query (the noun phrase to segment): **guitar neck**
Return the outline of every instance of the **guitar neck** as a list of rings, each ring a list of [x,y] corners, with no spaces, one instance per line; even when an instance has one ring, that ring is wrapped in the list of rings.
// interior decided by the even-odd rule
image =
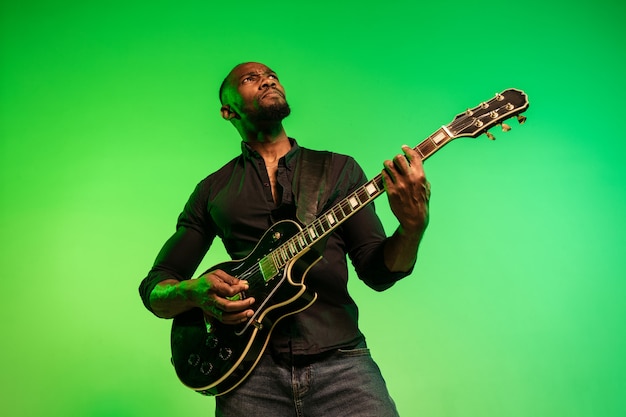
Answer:
[[[505,132],[511,128],[502,122],[516,115],[520,123],[525,122],[525,117],[520,114],[527,109],[529,105],[527,97],[523,91],[515,89],[508,89],[475,107],[457,115],[452,122],[440,128],[414,148],[424,161],[452,140],[461,137],[476,137],[484,132],[491,139],[495,139],[487,130],[500,123]],[[352,193],[308,225],[300,232],[281,245],[259,262],[265,277],[272,276],[298,254],[316,244],[345,221],[379,196],[385,192],[381,173]]]
[[[280,269],[301,252],[313,246],[333,231],[344,222],[386,191],[383,184],[382,174],[378,174],[351,194],[309,224],[304,227],[302,231],[274,250],[261,265],[265,264],[271,270]],[[453,139],[447,127],[443,126],[414,148],[424,161],[442,147]],[[266,263],[271,260],[271,265]]]

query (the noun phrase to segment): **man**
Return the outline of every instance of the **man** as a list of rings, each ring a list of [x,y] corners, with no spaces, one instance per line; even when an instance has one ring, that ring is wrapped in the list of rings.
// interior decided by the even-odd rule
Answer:
[[[397,411],[378,368],[369,354],[364,337],[358,327],[358,309],[347,291],[348,273],[346,255],[350,258],[360,279],[375,290],[382,291],[410,273],[415,263],[419,244],[428,222],[429,188],[418,153],[404,145],[403,153],[385,162],[382,174],[390,206],[400,225],[391,237],[386,237],[372,205],[368,205],[344,222],[327,240],[323,259],[314,265],[306,276],[306,286],[317,293],[318,298],[309,308],[280,320],[273,330],[269,344],[255,369],[237,388],[216,398],[216,415],[223,416],[397,416]],[[220,89],[221,116],[233,124],[243,139],[242,154],[199,183],[179,217],[175,234],[166,242],[149,274],[141,283],[140,292],[146,307],[159,317],[170,318],[196,307],[202,308],[206,316],[228,325],[244,324],[254,313],[256,299],[233,297],[248,289],[248,283],[219,270],[207,273],[196,279],[190,279],[216,236],[221,238],[232,259],[244,259],[253,249],[265,231],[275,222],[286,218],[296,220],[298,200],[294,194],[302,149],[295,140],[287,136],[281,121],[290,114],[284,89],[274,71],[260,63],[249,62],[236,66],[225,79]],[[331,163],[326,178],[325,201],[320,202],[318,215],[347,196],[366,182],[363,170],[348,156],[330,153]]]

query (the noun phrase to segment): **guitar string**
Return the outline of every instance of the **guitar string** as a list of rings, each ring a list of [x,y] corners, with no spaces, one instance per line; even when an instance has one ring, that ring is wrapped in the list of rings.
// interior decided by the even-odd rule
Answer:
[[[282,247],[287,253],[295,256],[306,248],[299,248],[294,255],[289,247],[290,241],[296,249],[300,246],[298,237],[301,236],[306,243],[308,239],[304,239],[310,227],[320,226],[322,230],[326,233],[325,228],[320,219],[317,219],[309,225],[306,229],[299,232],[280,245],[276,251],[280,251]],[[449,127],[456,131],[458,129],[463,130],[475,123],[475,120],[479,120],[487,116],[493,111],[497,112],[505,108],[506,104],[495,109],[477,116],[464,115],[450,123]],[[262,270],[261,263],[264,259],[270,259],[276,272],[288,263],[281,260],[273,259],[272,254],[268,254],[257,262],[255,262],[254,266],[244,271],[240,276],[250,275],[254,276]],[[358,199],[357,193],[360,189],[343,200],[337,205],[342,209],[348,205],[347,200],[355,195]],[[250,283],[250,289],[257,288],[258,284],[265,284],[265,278],[261,280],[254,280]],[[307,243],[307,247],[312,245],[319,238],[319,234],[315,231],[318,236]],[[494,100],[492,99],[488,104],[489,106]],[[347,217],[343,212],[344,219]]]
[[[331,229],[324,226],[322,222],[323,216],[308,224],[305,229],[300,231],[280,245],[273,253],[277,253],[283,250],[287,252],[286,257],[292,256],[293,257],[301,252],[307,247],[311,246],[324,234]],[[250,268],[244,271],[240,276],[252,275],[252,278],[255,278],[257,273],[262,270],[261,262],[265,259],[269,259],[273,264],[273,268],[277,271],[270,279],[277,275],[280,269],[289,263],[281,259],[277,259],[270,253],[265,256],[258,261]],[[361,188],[353,193],[337,204],[341,211],[343,218],[339,220],[335,211],[332,208],[335,220],[342,221],[348,217],[345,212],[351,210],[353,213],[353,208],[348,209],[350,206],[347,200],[356,195],[358,199],[357,192],[366,186],[362,186]],[[266,282],[262,273],[260,278],[249,282],[249,290],[253,290],[265,285]],[[306,237],[309,233],[310,228],[314,229],[316,235],[309,243]],[[315,227],[318,225],[323,232],[320,236]],[[295,254],[289,247],[291,243],[296,249]],[[305,243],[305,247],[301,247],[300,236]],[[369,203],[369,199],[366,203],[360,203],[361,206]]]
[[[295,244],[299,235],[305,235],[306,230],[302,230],[290,238],[278,247],[273,253],[269,253],[259,260],[255,262],[253,266],[242,272],[239,276],[243,277],[247,275],[252,275],[251,278],[255,278],[257,273],[261,271],[262,268],[261,263],[265,260],[272,262],[272,269],[276,269],[276,274],[288,262],[283,263],[281,259],[276,259],[272,254],[279,252],[282,247],[284,251],[289,249],[286,249],[290,241]],[[249,290],[253,290],[265,284],[265,280],[262,273],[259,279],[249,281]],[[305,248],[301,248],[297,253],[292,255],[294,256]]]
[[[273,254],[278,253],[282,251],[286,251],[285,258],[294,257],[306,248],[311,246],[317,241],[320,236],[316,230],[316,238],[312,238],[310,242],[304,237],[309,234],[308,232],[311,227],[319,226],[326,233],[327,231],[320,219],[317,219],[307,226],[306,229],[300,231],[288,239],[282,244],[272,253],[268,254],[255,263],[252,267],[245,271],[240,275],[252,274],[254,279],[256,273],[260,272],[262,268],[261,263],[268,258],[272,263],[271,267],[277,272],[270,279],[277,275],[281,268],[288,264],[289,261],[281,259],[283,257],[276,258]],[[258,288],[260,284],[265,285],[265,280],[262,273],[258,280],[253,280],[253,282],[249,282],[251,289]],[[305,242],[305,247],[301,247],[300,238]],[[290,246],[292,246],[296,249],[295,252],[291,250]],[[343,204],[342,200],[339,204]]]

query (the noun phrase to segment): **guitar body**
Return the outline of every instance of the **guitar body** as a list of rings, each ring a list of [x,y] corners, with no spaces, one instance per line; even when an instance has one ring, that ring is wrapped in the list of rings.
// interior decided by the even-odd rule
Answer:
[[[309,307],[316,299],[317,295],[309,291],[303,283],[305,275],[312,266],[321,258],[321,250],[325,241],[301,253],[277,271],[274,277],[268,279],[258,265],[259,261],[283,243],[303,230],[293,221],[286,220],[277,223],[267,230],[253,251],[243,260],[226,262],[217,265],[204,273],[220,269],[231,275],[249,281],[250,287],[241,298],[255,297],[255,303],[251,307],[255,312],[254,316],[243,325],[226,325],[214,320],[209,324],[205,319],[204,314],[198,307],[174,317],[171,334],[172,362],[179,378],[185,385],[205,395],[221,395],[235,388],[253,369],[266,347],[273,328],[282,318],[299,312]]]

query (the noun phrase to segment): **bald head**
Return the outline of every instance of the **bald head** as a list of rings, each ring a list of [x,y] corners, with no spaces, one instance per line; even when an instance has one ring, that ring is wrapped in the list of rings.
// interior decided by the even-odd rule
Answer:
[[[246,63],[241,63],[235,66],[224,79],[221,84],[219,90],[219,98],[221,104],[225,104],[225,93],[231,88],[237,88],[238,82],[242,72],[243,73],[246,74],[247,72],[252,73],[259,70],[263,70],[268,73],[274,73],[271,69],[264,64],[256,62],[244,62]]]

